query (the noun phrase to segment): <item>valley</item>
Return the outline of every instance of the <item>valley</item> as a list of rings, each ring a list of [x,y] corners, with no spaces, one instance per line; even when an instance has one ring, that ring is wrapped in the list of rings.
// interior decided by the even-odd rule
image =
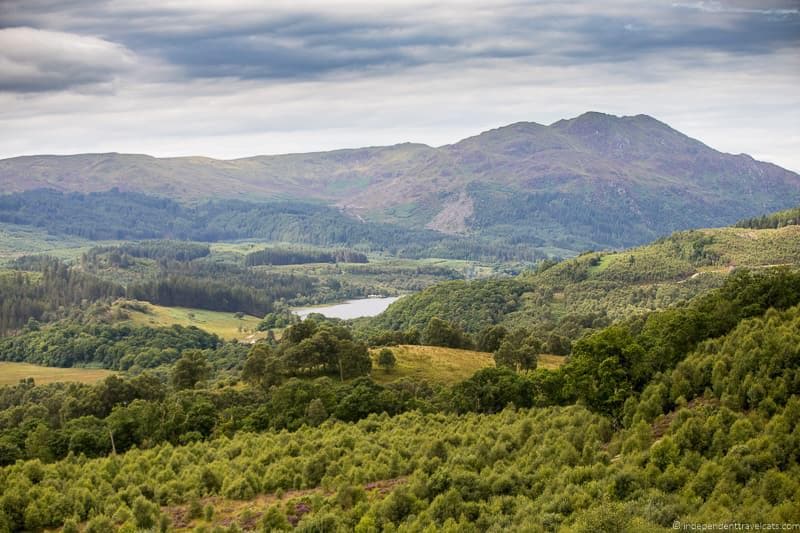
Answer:
[[[665,531],[673,524],[756,517],[765,523],[795,520],[800,493],[799,409],[800,215],[796,207],[772,213],[730,204],[730,212],[704,204],[710,220],[737,222],[727,226],[699,226],[690,200],[669,225],[634,202],[637,218],[619,211],[616,197],[581,190],[578,178],[558,178],[567,189],[548,185],[547,208],[538,195],[515,187],[525,181],[512,162],[532,150],[555,166],[564,151],[583,150],[573,172],[608,165],[646,196],[661,186],[622,166],[657,171],[666,164],[657,153],[646,156],[632,132],[661,139],[675,150],[693,147],[703,157],[721,157],[748,184],[748,162],[738,156],[716,155],[651,118],[588,115],[549,126],[516,124],[440,149],[419,146],[287,157],[298,166],[333,159],[379,203],[371,211],[345,181],[308,173],[310,183],[339,183],[312,202],[264,196],[240,200],[203,198],[222,167],[232,180],[244,180],[234,164],[192,159],[200,184],[183,196],[179,178],[167,189],[131,191],[92,189],[115,168],[108,161],[80,185],[60,178],[62,191],[32,188],[0,195],[0,531],[340,531]],[[376,189],[384,180],[405,195],[403,172],[367,181],[362,168],[427,158],[429,177],[449,167],[483,173],[479,150],[493,150],[490,167],[503,166],[515,183],[478,184],[460,176],[430,204],[394,204]],[[744,196],[772,195],[769,206],[796,206],[793,174],[758,166],[781,187]],[[164,163],[176,174],[186,161],[145,160],[154,177]],[[571,194],[586,194],[612,217],[599,217]],[[261,169],[289,163],[280,157],[257,162]],[[610,131],[604,142],[586,131]]]
[[[800,531],[800,57],[800,0],[735,0],[648,2],[641,0],[372,2],[360,0],[302,2],[237,0],[0,0],[0,533],[664,533],[676,531]]]

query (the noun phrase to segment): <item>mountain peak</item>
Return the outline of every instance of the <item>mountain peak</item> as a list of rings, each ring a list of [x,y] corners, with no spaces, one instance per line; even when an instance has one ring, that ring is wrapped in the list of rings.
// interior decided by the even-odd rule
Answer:
[[[631,116],[621,116],[595,111],[589,111],[570,119],[562,119],[550,125],[551,127],[562,128],[572,125],[588,125],[633,124],[642,124],[659,125],[668,127],[666,124],[649,115],[643,114],[639,114]]]

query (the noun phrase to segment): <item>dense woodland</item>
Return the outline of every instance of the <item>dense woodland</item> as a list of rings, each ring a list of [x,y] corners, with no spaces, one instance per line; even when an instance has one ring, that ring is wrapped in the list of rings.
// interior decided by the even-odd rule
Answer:
[[[738,222],[735,227],[759,229],[776,228],[800,224],[800,207],[790,209],[767,215],[745,219]]]
[[[298,529],[303,531],[441,528],[456,531],[509,530],[533,525],[544,529],[648,531],[671,527],[673,521],[793,522],[800,512],[800,400],[800,274],[784,269],[732,274],[721,287],[682,306],[603,328],[573,344],[569,363],[558,370],[501,367],[484,370],[458,385],[446,387],[405,380],[383,387],[364,377],[342,376],[341,356],[361,351],[340,322],[307,321],[289,328],[280,342],[241,349],[210,337],[211,347],[188,343],[163,379],[146,373],[134,378],[109,378],[97,385],[37,385],[27,382],[0,390],[0,450],[6,467],[0,470],[0,524],[10,530],[83,525],[90,531],[158,527],[165,531],[173,520],[214,523],[214,494],[238,501],[277,491],[280,498],[266,507],[236,516],[225,528]],[[209,386],[216,375],[244,378],[247,387]],[[23,334],[28,344],[65,326],[53,325]],[[143,333],[130,331],[127,340],[133,348]],[[387,492],[373,492],[370,487],[389,481]]]
[[[114,246],[98,246],[91,249],[83,256],[82,262],[86,264],[96,264],[101,256],[107,255],[111,264],[117,266],[124,266],[132,263],[131,258],[147,258],[162,261],[177,261],[184,262],[205,257],[211,254],[210,247],[206,244],[188,242],[159,240],[124,243]]]
[[[368,259],[365,254],[351,250],[345,249],[336,250],[329,252],[309,250],[297,250],[271,247],[256,252],[252,252],[246,255],[245,262],[247,266],[270,265],[285,265],[315,263],[368,263]]]
[[[19,329],[31,319],[42,321],[50,320],[68,315],[71,308],[98,301],[107,301],[124,296],[163,305],[193,307],[205,309],[246,313],[262,316],[271,311],[274,300],[308,290],[312,285],[312,280],[288,275],[271,276],[259,279],[259,287],[252,283],[237,283],[236,278],[220,282],[211,275],[201,276],[159,274],[154,278],[134,282],[125,287],[118,283],[100,278],[89,271],[73,268],[53,258],[32,262],[26,261],[20,264],[29,270],[8,270],[0,273],[0,294],[2,301],[0,308],[0,335]]]
[[[27,263],[20,263],[19,266],[33,270],[24,269],[0,271],[0,336],[19,329],[32,319],[38,321],[59,318],[69,313],[70,308],[89,302],[119,297],[124,294],[124,289],[115,284],[75,270],[58,261],[45,259]]]
[[[92,240],[172,239],[208,242],[253,238],[270,242],[288,242],[333,247],[364,247],[402,257],[439,257],[475,260],[511,260],[534,261],[547,256],[529,243],[509,241],[495,237],[456,238],[430,230],[414,230],[395,225],[359,221],[334,208],[310,203],[283,201],[248,202],[236,200],[216,200],[193,206],[187,206],[169,199],[116,190],[88,194],[60,192],[48,189],[30,191],[0,196],[0,222],[43,229],[54,235],[73,235]]]

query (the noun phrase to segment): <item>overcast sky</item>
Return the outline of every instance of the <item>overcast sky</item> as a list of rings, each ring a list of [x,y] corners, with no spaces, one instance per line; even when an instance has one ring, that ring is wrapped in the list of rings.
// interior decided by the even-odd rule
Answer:
[[[800,0],[722,1],[457,1],[139,0],[0,0],[0,157],[42,153],[131,152],[157,155],[204,155],[222,158],[386,144],[410,141],[440,146],[509,122],[532,121],[547,124],[592,110],[622,115],[649,114],[723,152],[744,152],[800,172]]]

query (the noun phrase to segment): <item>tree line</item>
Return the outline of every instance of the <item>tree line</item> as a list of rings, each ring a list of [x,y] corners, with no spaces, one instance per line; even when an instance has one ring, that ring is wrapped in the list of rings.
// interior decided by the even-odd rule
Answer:
[[[53,258],[38,258],[15,266],[35,269],[33,271],[11,270],[0,273],[0,336],[20,330],[31,319],[38,321],[50,321],[80,312],[79,308],[95,302],[108,301],[122,297],[149,301],[160,305],[193,307],[212,310],[239,312],[260,316],[270,312],[275,299],[308,287],[311,281],[300,277],[276,275],[270,279],[286,280],[284,284],[267,285],[260,279],[263,289],[238,284],[234,282],[222,282],[207,278],[197,279],[189,276],[171,275],[131,283],[126,287],[71,267]]]
[[[71,308],[90,302],[120,297],[124,295],[124,289],[118,285],[72,269],[60,261],[49,258],[39,258],[34,261],[24,260],[15,264],[19,268],[30,268],[35,270],[14,270],[0,271],[0,336],[6,335],[20,329],[31,319],[38,321],[49,320],[65,316],[69,313]]]
[[[81,260],[82,264],[95,264],[101,255],[108,255],[110,263],[116,266],[121,266],[123,257],[147,258],[156,260],[189,261],[209,256],[211,252],[209,244],[169,240],[154,240],[148,241],[132,242],[114,246],[97,246],[92,248],[83,255]],[[129,258],[126,263],[131,263]]]
[[[744,219],[736,223],[735,227],[758,229],[777,228],[792,225],[800,224],[800,207],[786,210],[766,215]]]
[[[249,253],[245,256],[245,266],[274,265],[286,265],[316,263],[368,263],[368,257],[363,253],[347,249],[338,249],[330,251],[312,250],[303,250],[284,248],[271,248]]]

